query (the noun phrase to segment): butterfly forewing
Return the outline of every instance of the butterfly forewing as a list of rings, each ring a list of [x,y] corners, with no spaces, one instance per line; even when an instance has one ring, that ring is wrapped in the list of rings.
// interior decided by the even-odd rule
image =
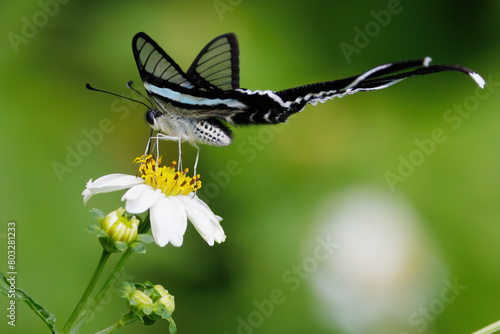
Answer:
[[[223,90],[230,90],[239,88],[239,50],[237,40],[235,34],[229,33],[217,37],[207,44],[203,50],[199,54],[187,72],[187,76],[201,87],[209,89],[216,88]]]
[[[192,88],[193,84],[189,81],[187,77],[177,64],[149,37],[143,33],[138,33],[133,40],[133,50],[135,59],[143,82],[152,83],[158,86],[163,86],[167,83],[187,88]]]

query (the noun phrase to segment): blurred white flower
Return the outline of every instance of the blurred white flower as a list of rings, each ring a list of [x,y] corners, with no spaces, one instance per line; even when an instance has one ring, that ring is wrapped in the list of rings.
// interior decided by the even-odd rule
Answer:
[[[439,289],[443,287],[443,280],[446,276],[446,271],[439,253],[410,205],[398,198],[380,191],[361,189],[350,191],[332,200],[326,201],[320,212],[318,221],[319,227],[314,236],[328,236],[341,246],[316,271],[312,272],[310,282],[318,297],[319,303],[318,313],[331,325],[343,328],[343,333],[406,333],[407,329],[413,325],[409,319],[419,320],[418,310],[426,306],[430,299],[439,296]]]

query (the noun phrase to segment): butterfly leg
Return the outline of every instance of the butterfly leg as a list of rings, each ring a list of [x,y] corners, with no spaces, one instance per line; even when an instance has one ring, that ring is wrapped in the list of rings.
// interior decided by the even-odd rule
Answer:
[[[159,137],[161,137],[157,135],[155,138],[156,140],[155,144],[156,150],[156,161],[159,162]],[[154,148],[153,149],[154,151]]]
[[[143,157],[147,157],[145,156],[149,154],[149,153],[151,141],[154,137],[150,136],[147,143],[145,151]]]
[[[199,154],[200,150],[198,146],[197,145],[193,143],[193,146],[197,149],[197,153],[194,165],[194,176],[196,176],[197,166],[199,158]]]
[[[182,170],[181,143],[183,138],[181,137],[183,136],[169,136],[162,133],[158,133],[156,137],[157,141],[157,145],[160,138],[161,140],[178,141],[179,152],[178,169],[178,170]],[[158,147],[160,145],[156,146]]]
[[[151,133],[148,139],[147,143],[143,157],[144,158],[148,155],[150,151],[150,147],[152,139],[156,137],[153,137],[152,134],[152,130]],[[141,162],[139,169],[141,168],[144,162]]]
[[[191,144],[197,149],[197,153],[194,165],[193,172],[194,172],[193,177],[195,178],[195,182],[196,182],[197,176],[197,166],[199,158],[199,154],[200,150],[198,146],[194,143]],[[197,189],[195,189],[193,197],[196,195]]]
[[[182,162],[181,145],[181,136],[179,136],[178,139],[178,145],[179,157],[178,162],[179,162],[178,166],[178,170],[181,171],[182,169]]]

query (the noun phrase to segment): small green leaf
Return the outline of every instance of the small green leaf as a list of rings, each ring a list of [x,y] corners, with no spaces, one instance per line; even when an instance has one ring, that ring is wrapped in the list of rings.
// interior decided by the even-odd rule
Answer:
[[[142,290],[146,289],[146,285],[143,283],[135,283],[133,284],[136,289],[140,289]]]
[[[98,220],[101,221],[105,217],[104,213],[101,210],[94,208],[91,211],[90,209],[90,213],[93,218]]]
[[[155,297],[157,296],[154,295],[155,293],[159,295],[154,288],[154,286],[148,281],[145,282],[145,287],[143,291],[143,292],[153,300],[155,300]]]
[[[152,236],[148,234],[138,234],[136,240],[146,244],[152,243],[154,240]]]
[[[143,306],[142,310],[146,316],[147,315],[148,315],[152,313],[152,308],[150,307],[146,307],[148,306],[144,307]]]
[[[146,317],[145,316],[142,320],[143,324],[149,326],[155,323],[155,320],[150,319]]]
[[[153,301],[157,301],[158,300],[162,297],[160,293],[154,289],[154,286],[151,292],[150,299],[151,297]]]
[[[134,291],[135,289],[135,284],[130,282],[125,281],[121,283],[123,289],[127,290],[130,293]]]
[[[157,316],[157,318],[162,319],[167,319],[171,317],[171,316],[170,312],[166,309],[165,305],[161,304],[154,310],[154,312]]]
[[[177,332],[177,328],[175,323],[173,319],[174,318],[168,318],[169,323],[170,321],[169,330],[170,334],[176,334]]]
[[[128,293],[124,290],[120,290],[118,293],[118,294],[121,298],[128,299],[130,298]]]
[[[116,241],[114,244],[116,249],[122,252],[126,250],[128,246],[126,242],[122,241]]]
[[[101,231],[101,227],[99,225],[93,224],[94,225],[90,225],[86,227],[86,231],[93,233],[99,233],[97,232]]]
[[[131,244],[130,243],[130,247],[134,252],[139,253],[146,253],[146,249],[145,245],[141,242],[135,242]]]
[[[14,299],[16,300],[25,302],[42,320],[48,327],[52,333],[55,333],[55,323],[56,319],[55,316],[39,304],[34,301],[30,296],[20,289],[16,288],[15,290]],[[6,277],[0,271],[0,290],[4,295],[8,296],[13,292],[10,289],[10,284]]]

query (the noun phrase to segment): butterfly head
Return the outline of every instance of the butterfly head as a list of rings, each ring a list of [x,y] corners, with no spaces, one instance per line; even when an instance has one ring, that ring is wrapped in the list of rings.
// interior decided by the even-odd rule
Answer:
[[[160,130],[160,126],[158,120],[157,122],[157,118],[161,116],[162,114],[160,111],[148,108],[145,115],[146,122],[149,124],[154,131],[158,131]]]

